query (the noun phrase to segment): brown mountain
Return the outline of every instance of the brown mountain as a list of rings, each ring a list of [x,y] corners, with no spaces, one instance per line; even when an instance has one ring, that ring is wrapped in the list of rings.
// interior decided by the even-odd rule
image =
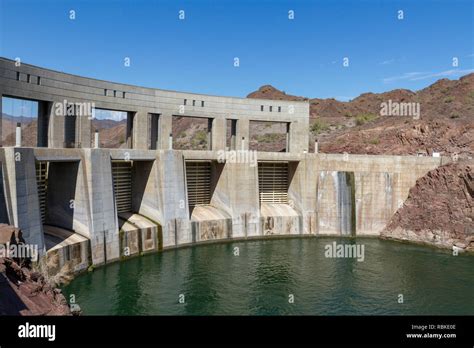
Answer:
[[[92,119],[92,134],[97,130],[99,131],[99,135],[100,147],[109,148],[122,148],[126,147],[126,130],[127,120],[117,121],[106,119]],[[93,136],[91,140],[93,146],[94,141]]]
[[[295,96],[286,94],[287,92],[281,91],[270,85],[264,85],[258,89],[258,90],[247,95],[247,98],[270,99],[271,100],[280,100],[301,101],[305,101],[309,100],[308,98]]]
[[[474,156],[474,74],[469,74],[457,80],[441,79],[430,86],[416,92],[400,89],[382,93],[365,93],[350,101],[343,102],[332,99],[309,99],[286,94],[271,86],[266,85],[247,96],[251,98],[262,98],[278,100],[310,100],[310,150],[317,138],[320,143],[320,152],[339,153],[407,155],[421,153],[441,152],[444,156],[457,153],[462,157]],[[407,116],[381,116],[381,103],[387,103],[390,101],[400,103],[419,103],[420,111],[419,119]]]
[[[16,143],[16,127],[17,123],[21,123],[22,135],[22,145],[28,147],[32,147],[37,146],[37,122],[36,118],[22,117],[17,117],[2,113],[2,146],[14,146]]]

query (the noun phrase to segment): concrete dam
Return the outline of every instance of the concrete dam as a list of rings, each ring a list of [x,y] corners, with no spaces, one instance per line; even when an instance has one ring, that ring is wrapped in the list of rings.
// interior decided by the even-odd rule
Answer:
[[[2,144],[0,151],[1,170],[0,221],[20,228],[27,243],[38,245],[40,252],[55,261],[55,272],[66,266],[76,272],[98,265],[146,253],[203,242],[278,236],[378,236],[392,216],[403,203],[418,178],[442,164],[446,158],[308,153],[309,102],[221,97],[146,88],[70,75],[0,58],[0,97],[34,101],[37,105],[35,146],[22,146],[22,125],[16,125],[16,144]],[[123,124],[125,136],[119,149],[101,146],[98,132],[93,131],[92,109],[119,111],[127,116]],[[173,148],[173,119],[191,117],[207,122],[206,135],[207,148],[203,150],[181,150]],[[254,158],[249,146],[253,122],[281,123],[286,126],[285,152],[256,152]],[[7,126],[2,116],[2,128]]]

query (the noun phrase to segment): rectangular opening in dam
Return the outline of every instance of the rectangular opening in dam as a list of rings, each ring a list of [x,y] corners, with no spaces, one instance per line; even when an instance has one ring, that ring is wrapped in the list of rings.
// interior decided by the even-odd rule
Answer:
[[[21,140],[20,145],[26,147],[40,147],[47,146],[47,137],[48,117],[46,103],[33,100],[10,97],[2,97],[2,126],[1,128],[2,146],[16,146],[17,128],[19,124],[21,131]]]
[[[211,201],[211,161],[194,161],[196,162],[186,161],[186,173],[187,195],[190,214],[196,205],[208,205]]]
[[[81,198],[76,195],[76,190],[79,167],[79,161],[37,161],[37,167],[38,189],[43,224],[51,225],[73,231],[74,229],[74,218],[75,214],[80,214],[80,209],[75,209],[80,206],[77,201]]]
[[[128,112],[95,108],[93,111],[93,118],[92,123],[93,135],[97,129],[99,136],[99,147],[104,148],[132,148],[132,136],[133,114]],[[94,146],[94,140],[92,136],[92,146]]]
[[[259,199],[260,203],[267,203],[288,204],[289,173],[289,166],[288,162],[258,162]]]
[[[42,227],[46,249],[49,250],[60,244],[67,244],[79,239],[86,240],[75,233],[78,226],[82,226],[82,224],[77,224],[77,218],[86,214],[81,203],[81,188],[77,189],[77,183],[80,161],[36,161],[36,177],[39,205]],[[81,259],[82,255],[81,248],[77,249],[78,245],[75,246],[69,245],[65,249],[65,261],[72,259]],[[90,231],[86,228],[79,231],[86,234]]]
[[[116,203],[118,215],[130,213],[138,213],[142,211],[148,200],[152,199],[153,195],[157,193],[155,186],[154,178],[152,174],[152,169],[154,165],[154,161],[150,160],[112,160],[111,164],[114,194],[114,198]]]
[[[234,119],[227,119],[226,122],[226,149],[229,150],[236,150],[236,142],[237,124],[238,120]]]
[[[114,193],[116,204],[118,214],[132,212],[132,171],[133,161],[112,161],[112,173],[113,179]]]
[[[212,145],[211,143],[212,135],[212,118],[200,117],[173,116],[172,121],[172,131],[173,149],[180,150],[210,150]]]
[[[159,213],[156,204],[156,198],[157,192],[155,184],[155,178],[152,173],[154,162],[153,160],[111,160],[114,197],[116,208],[120,246],[120,250],[130,250],[121,256],[125,257],[134,255],[140,252],[146,252],[155,250],[162,247],[162,239],[161,226],[156,222],[159,218]]]
[[[289,123],[285,122],[261,121],[254,121],[250,120],[250,142],[249,144],[250,150],[269,152],[289,152]]]
[[[58,161],[36,161],[36,174],[37,190],[42,224],[49,224],[72,230],[72,222],[76,197],[76,184],[79,165],[79,161],[68,162]]]

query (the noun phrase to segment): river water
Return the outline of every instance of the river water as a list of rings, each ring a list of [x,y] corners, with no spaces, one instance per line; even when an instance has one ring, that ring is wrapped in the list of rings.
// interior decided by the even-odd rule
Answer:
[[[85,315],[437,315],[474,314],[474,255],[453,256],[451,252],[432,248],[368,238],[292,238],[210,244],[156,253],[105,266],[79,276],[63,290],[68,299],[72,293]],[[359,262],[356,258],[326,258],[326,246],[335,242],[339,244],[358,244],[364,247],[364,260]]]

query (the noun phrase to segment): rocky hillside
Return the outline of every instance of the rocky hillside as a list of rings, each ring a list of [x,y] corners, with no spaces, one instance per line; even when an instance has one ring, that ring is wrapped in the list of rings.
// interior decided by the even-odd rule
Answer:
[[[21,117],[15,117],[4,113],[2,116],[2,142],[3,146],[14,146],[16,143],[16,126],[18,122],[21,123],[22,133],[22,145],[29,147],[37,146],[37,121],[35,118]]]
[[[92,134],[97,130],[99,131],[99,135],[100,147],[109,148],[122,148],[126,147],[126,120],[116,121],[105,119],[104,120],[94,119],[92,122]],[[92,146],[95,139],[92,136]]]
[[[316,138],[320,143],[320,151],[329,153],[386,154],[395,155],[440,152],[445,155],[459,153],[461,157],[474,156],[474,74],[469,74],[457,80],[442,79],[428,87],[416,92],[400,89],[378,94],[372,93],[365,93],[347,103],[331,99],[310,99],[287,94],[267,85],[248,95],[249,98],[262,98],[278,100],[310,100],[310,150]],[[419,119],[407,116],[380,116],[381,104],[389,101],[401,103],[419,103],[420,109]]]
[[[247,98],[267,99],[274,100],[278,100],[299,101],[308,101],[308,98],[291,95],[287,94],[283,91],[281,91],[270,85],[264,85],[257,90],[247,95]]]
[[[382,234],[385,239],[406,240],[448,248],[455,246],[465,250],[474,252],[474,169],[472,164],[459,162],[442,166],[429,172],[417,181],[415,186],[410,189],[409,195],[403,206],[397,211]]]

